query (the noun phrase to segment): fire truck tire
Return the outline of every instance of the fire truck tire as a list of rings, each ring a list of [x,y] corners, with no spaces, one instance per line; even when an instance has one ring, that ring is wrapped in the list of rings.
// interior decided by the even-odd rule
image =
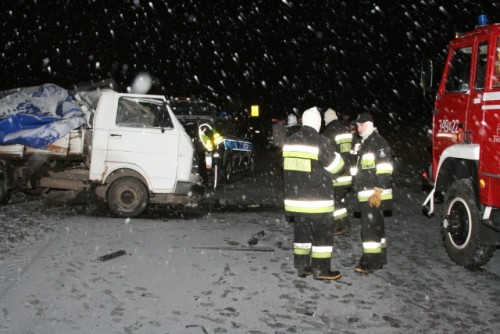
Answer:
[[[114,181],[110,186],[107,192],[107,201],[110,211],[115,215],[122,218],[132,218],[141,215],[146,209],[149,203],[149,195],[146,186],[138,179],[134,177],[122,177]]]
[[[445,248],[450,258],[456,263],[469,269],[475,269],[487,263],[493,255],[495,250],[495,246],[481,244],[479,236],[480,212],[471,180],[467,179],[462,179],[454,182],[444,197],[442,235]]]

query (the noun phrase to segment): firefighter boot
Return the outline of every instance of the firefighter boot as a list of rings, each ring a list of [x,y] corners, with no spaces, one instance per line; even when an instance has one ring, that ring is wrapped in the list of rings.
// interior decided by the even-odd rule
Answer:
[[[362,274],[368,274],[374,271],[372,270],[374,269],[370,269],[360,265],[357,265],[354,270],[356,272]]]
[[[347,234],[350,232],[351,228],[350,220],[349,217],[345,217],[342,219],[334,221],[333,228],[333,235],[338,235]]]
[[[336,280],[341,278],[341,273],[338,271],[331,270],[330,267],[331,258],[311,258],[311,266],[313,270],[313,278],[316,280]]]
[[[313,274],[311,267],[299,267],[298,270],[298,277],[304,278]]]
[[[328,271],[315,271],[313,272],[313,276],[315,280],[337,280],[341,278],[342,276],[340,272],[338,271],[334,271],[330,270]]]
[[[359,264],[355,266],[354,271],[358,273],[367,275],[368,274],[374,271],[373,260],[373,254],[363,254],[358,263]]]

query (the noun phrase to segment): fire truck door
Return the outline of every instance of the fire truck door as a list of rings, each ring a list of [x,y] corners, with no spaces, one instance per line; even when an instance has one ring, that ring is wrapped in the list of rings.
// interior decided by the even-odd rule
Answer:
[[[433,131],[433,166],[436,168],[440,157],[443,150],[452,145],[458,143],[460,133],[464,131],[471,95],[471,87],[473,84],[472,72],[473,50],[473,39],[463,43],[452,46],[453,48],[449,54],[445,68],[445,72],[442,79],[435,103]],[[432,171],[436,174],[436,170]]]
[[[479,137],[478,139],[480,146],[479,175],[483,182],[483,186],[480,188],[481,202],[485,205],[500,207],[500,196],[498,190],[500,186],[500,82],[500,43],[500,36],[496,36],[492,40],[493,44],[489,46],[489,54],[487,68],[487,72],[485,86],[486,88],[483,93],[482,104],[482,113],[477,113],[482,116],[477,123],[479,128],[477,132],[473,132]]]

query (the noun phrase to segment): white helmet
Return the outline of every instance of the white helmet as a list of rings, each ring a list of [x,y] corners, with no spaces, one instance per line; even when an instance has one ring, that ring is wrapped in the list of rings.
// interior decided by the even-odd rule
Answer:
[[[311,108],[303,112],[302,119],[302,121],[303,125],[308,126],[314,128],[318,133],[321,127],[322,119],[319,111],[316,106]]]

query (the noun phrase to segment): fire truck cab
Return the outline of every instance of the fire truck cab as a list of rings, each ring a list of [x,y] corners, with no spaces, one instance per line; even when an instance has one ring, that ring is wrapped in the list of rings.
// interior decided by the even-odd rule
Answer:
[[[435,197],[441,194],[444,199],[442,210],[442,232],[443,242],[449,256],[455,263],[470,269],[486,264],[491,258],[500,242],[500,24],[488,24],[483,14],[475,30],[457,36],[450,43],[443,73],[436,93],[433,112],[432,141],[432,174],[433,188],[423,204],[425,214],[433,216],[435,208]]]

